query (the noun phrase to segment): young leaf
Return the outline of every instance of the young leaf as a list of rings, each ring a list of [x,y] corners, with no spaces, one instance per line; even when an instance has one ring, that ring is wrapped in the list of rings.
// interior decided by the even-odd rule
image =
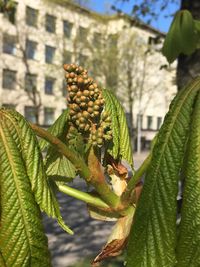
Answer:
[[[41,155],[37,139],[35,135],[24,118],[20,114],[15,111],[3,112],[3,113],[12,124],[14,129],[15,129],[19,136],[20,141],[18,145],[22,152],[22,157],[26,170],[28,176],[31,184],[31,188],[34,194],[36,201],[40,207],[42,211],[46,212],[50,217],[56,218],[58,222],[64,230],[71,234],[72,232],[64,223],[60,213],[58,203],[49,185],[45,172],[43,164],[42,155]]]
[[[113,141],[114,143],[112,150],[107,151],[115,158],[119,157],[127,161],[133,169],[133,159],[131,143],[125,114],[123,109],[120,103],[117,99],[112,93],[112,92],[107,90],[103,90],[104,97],[106,101],[106,109],[109,112],[112,119]],[[113,150],[117,152],[118,150],[118,153],[114,153]]]
[[[194,267],[199,266],[200,260],[200,170],[199,166],[200,160],[200,94],[199,94],[196,102],[194,111],[192,117],[192,123],[188,145],[188,149],[187,154],[185,176],[184,182],[183,203],[181,213],[181,221],[180,226],[179,237],[177,247],[177,258],[178,262],[176,266],[179,267]]]
[[[195,26],[194,21],[191,14],[188,10],[181,10],[176,14],[169,30],[165,39],[162,50],[163,55],[166,57],[169,63],[172,63],[179,55],[181,53],[188,55],[192,54],[195,51],[197,43],[197,36],[195,33]]]
[[[48,152],[47,152],[45,168],[46,166],[46,172],[48,176],[54,178],[54,177],[59,179],[59,177],[64,179],[61,180],[68,182],[72,180],[71,179],[75,178],[76,174],[76,172],[75,168],[71,162],[64,156],[57,152],[54,148],[50,148]]]
[[[68,109],[67,109],[62,112],[62,113],[54,123],[48,129],[49,132],[53,135],[57,137],[58,137],[63,134],[63,133],[67,126],[68,117],[69,113]],[[50,146],[48,142],[46,140],[42,139],[39,143],[41,150],[43,150],[48,147]]]
[[[134,262],[134,267],[161,267],[159,266],[171,267],[175,265],[176,261],[175,251],[176,241],[176,225],[177,203],[176,199],[178,190],[178,181],[188,134],[190,121],[194,100],[200,87],[200,79],[198,78],[178,93],[173,102],[158,135],[156,144],[153,150],[151,165],[147,173],[142,193],[137,207],[133,226],[131,232],[128,247],[128,267],[132,267]]]
[[[111,144],[111,142],[109,143],[108,152],[114,159],[118,158],[119,152],[119,123],[117,117],[117,111],[112,99],[110,91],[105,89],[106,90],[102,90],[103,96],[105,100],[105,112],[106,110],[112,119],[111,124],[113,139]]]
[[[130,164],[130,165],[133,169],[133,157],[131,143],[128,127],[124,110],[117,98],[109,91],[110,95],[112,99],[113,104],[114,104],[116,109],[118,122],[119,126],[119,155]]]
[[[39,206],[36,204],[27,172],[22,156],[20,144],[21,142],[19,135],[18,130],[8,116],[2,112],[0,112],[0,166],[1,210],[0,219],[1,223],[0,232],[0,260],[1,266],[13,267],[24,266],[34,266],[32,267],[42,266],[46,267],[51,266],[50,261],[50,256],[48,250],[47,238],[44,233]]]

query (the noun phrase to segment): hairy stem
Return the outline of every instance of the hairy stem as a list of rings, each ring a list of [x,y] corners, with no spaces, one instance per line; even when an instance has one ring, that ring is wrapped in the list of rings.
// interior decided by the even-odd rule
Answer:
[[[66,146],[62,141],[47,131],[37,126],[38,125],[31,124],[32,129],[34,130],[36,134],[50,143],[54,146],[56,150],[62,154],[68,159],[69,159],[78,171],[81,176],[82,177],[89,183],[94,186],[94,187],[104,202],[105,201],[111,208],[116,209],[123,209],[120,204],[120,198],[112,191],[107,183],[106,184],[105,178],[102,172],[99,161],[94,153],[91,156],[91,152],[88,160],[88,167],[86,164],[80,156],[74,151],[73,151]]]
[[[105,209],[109,209],[109,206],[103,201],[99,198],[95,196],[93,196],[88,193],[80,191],[74,188],[72,188],[66,185],[57,184],[58,190],[66,194],[82,201],[95,207]]]
[[[94,186],[99,194],[105,202],[109,204],[109,206],[115,209],[120,208],[120,197],[117,196],[111,189],[107,183],[99,160],[97,156],[97,154],[93,147],[91,147],[88,157],[88,166],[92,175],[91,176],[91,182]]]
[[[37,135],[44,139],[50,143],[54,146],[56,150],[62,154],[68,159],[69,159],[78,171],[80,175],[86,179],[86,181],[89,181],[91,176],[90,171],[88,167],[81,157],[74,151],[71,150],[73,149],[70,149],[59,139],[47,131],[34,124],[31,124],[31,127]]]
[[[135,187],[135,186],[139,181],[142,177],[143,175],[146,171],[150,164],[152,156],[152,154],[151,152],[143,162],[139,169],[138,169],[128,183],[126,188],[121,198],[122,198],[123,203],[129,200],[132,192]]]

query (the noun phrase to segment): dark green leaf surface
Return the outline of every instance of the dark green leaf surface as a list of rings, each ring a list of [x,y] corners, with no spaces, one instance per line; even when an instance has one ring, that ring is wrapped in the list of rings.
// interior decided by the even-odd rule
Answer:
[[[108,90],[104,89],[102,92],[105,100],[105,111],[107,111],[110,116],[112,120],[111,125],[113,138],[112,143],[110,142],[107,152],[114,158],[118,158],[119,154],[119,123],[117,117],[117,111],[112,99],[111,94]]]
[[[41,220],[41,216],[39,207],[35,201],[34,194],[31,189],[31,184],[27,172],[26,167],[21,154],[21,148],[18,129],[14,127],[13,122],[2,112],[0,112],[0,173],[1,195],[1,217],[0,240],[0,247],[1,255],[0,263],[4,262],[6,264],[0,266],[13,267],[25,266],[27,267],[50,266],[50,259],[48,249],[47,241]]]
[[[183,197],[183,204],[181,212],[181,220],[179,236],[177,248],[177,261],[178,259],[177,267],[196,267],[200,266],[200,94],[199,94],[196,102],[194,112],[192,116],[192,123],[188,145],[187,158],[186,157],[185,177]]]
[[[53,135],[57,137],[58,137],[63,134],[63,132],[66,128],[67,127],[66,123],[67,124],[69,112],[68,109],[67,109],[62,112],[62,113],[54,123],[49,127],[47,131],[51,133]],[[42,139],[39,143],[41,150],[43,150],[48,147],[50,146],[48,142],[46,140]]]
[[[176,200],[178,189],[178,185],[179,175],[183,159],[184,152],[186,144],[190,121],[193,105],[197,92],[200,88],[200,79],[198,78],[186,88],[180,91],[172,103],[170,110],[166,116],[164,123],[159,132],[153,152],[151,165],[147,173],[141,197],[137,207],[133,226],[131,232],[128,247],[127,267],[171,267],[175,266],[176,262],[175,250],[176,246],[176,221],[177,205]]]

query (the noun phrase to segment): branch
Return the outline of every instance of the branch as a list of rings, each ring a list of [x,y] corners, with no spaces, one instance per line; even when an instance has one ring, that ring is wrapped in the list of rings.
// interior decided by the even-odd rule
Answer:
[[[34,124],[30,124],[31,127],[36,134],[40,137],[51,143],[53,147],[55,147],[56,150],[62,154],[68,159],[69,159],[78,171],[81,176],[87,181],[89,182],[91,180],[91,176],[90,171],[86,164],[80,156],[74,151],[71,150],[73,149],[70,149],[59,139],[51,134],[47,131]]]
[[[91,195],[88,193],[80,191],[74,188],[72,188],[66,185],[57,184],[58,190],[70,196],[80,200],[95,207],[105,209],[109,209],[109,206],[103,201],[99,198]]]
[[[151,149],[149,154],[143,162],[139,169],[138,169],[128,183],[126,189],[122,195],[121,199],[123,204],[124,203],[129,202],[132,192],[135,187],[135,186],[139,181],[148,168],[151,162],[153,149],[157,140],[157,134],[152,141],[151,145]]]
[[[91,170],[86,164],[84,160],[74,151],[73,151],[66,146],[61,140],[51,134],[47,131],[34,124],[30,124],[31,127],[37,135],[49,142],[59,152],[65,156],[68,160],[70,160],[75,167],[78,171],[81,176],[89,183],[94,186],[94,187],[99,194],[102,199],[112,208],[115,210],[123,210],[124,207],[121,204],[120,197],[119,197],[112,191],[107,183],[106,183],[104,175],[103,175],[99,165],[98,159],[94,158],[92,154],[89,160],[90,162]]]

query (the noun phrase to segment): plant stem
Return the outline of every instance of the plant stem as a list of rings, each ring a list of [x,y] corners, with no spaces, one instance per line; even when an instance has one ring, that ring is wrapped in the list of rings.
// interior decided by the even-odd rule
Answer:
[[[109,206],[103,201],[99,198],[91,195],[88,193],[80,191],[74,188],[72,188],[66,185],[57,184],[58,190],[66,194],[82,201],[95,207],[105,209],[109,209]]]
[[[116,210],[119,209],[123,208],[121,205],[120,197],[115,194],[111,189],[107,183],[103,172],[102,169],[101,164],[97,156],[97,152],[92,146],[91,148],[88,157],[88,166],[92,175],[91,176],[91,182],[94,186],[101,197],[105,202],[109,204],[109,206]]]
[[[122,199],[123,203],[127,201],[129,198],[135,186],[139,181],[143,175],[146,171],[150,164],[152,156],[152,154],[151,152],[143,162],[139,169],[138,169],[128,183],[126,189],[122,195]]]
[[[123,208],[120,204],[120,198],[112,191],[107,183],[106,184],[105,178],[100,167],[100,164],[98,160],[95,155],[95,154],[91,156],[88,165],[91,167],[88,167],[83,159],[74,151],[73,151],[66,146],[62,141],[47,131],[41,128],[34,124],[31,124],[32,129],[36,132],[36,134],[50,143],[54,146],[56,150],[62,154],[68,159],[69,159],[78,171],[81,176],[82,177],[89,183],[94,186],[94,187],[99,194],[103,201],[105,201],[111,208],[116,209],[123,209]]]
[[[57,151],[64,155],[67,159],[69,159],[78,171],[82,177],[84,177],[88,182],[90,179],[90,175],[91,177],[90,171],[88,167],[81,157],[74,151],[73,150],[68,148],[62,141],[47,131],[34,124],[31,124],[31,128],[35,131],[37,135],[44,139],[53,145]]]

